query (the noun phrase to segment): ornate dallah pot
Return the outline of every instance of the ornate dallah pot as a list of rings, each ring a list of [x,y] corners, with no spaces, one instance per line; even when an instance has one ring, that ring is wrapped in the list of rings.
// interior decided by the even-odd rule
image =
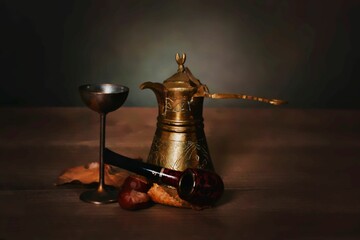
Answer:
[[[275,105],[279,105],[285,103],[285,101],[273,99],[268,99],[239,94],[210,94],[208,88],[197,79],[193,75],[188,68],[184,66],[186,58],[185,54],[180,55],[176,53],[176,61],[178,65],[178,69],[176,73],[162,83],[146,82],[140,85],[140,89],[150,89],[155,93],[158,104],[158,108],[157,127],[147,162],[153,164],[179,171],[183,171],[188,168],[198,168],[210,170],[214,170],[207,143],[204,131],[203,106],[204,97],[219,99],[228,98],[237,98],[254,100],[269,103]]]

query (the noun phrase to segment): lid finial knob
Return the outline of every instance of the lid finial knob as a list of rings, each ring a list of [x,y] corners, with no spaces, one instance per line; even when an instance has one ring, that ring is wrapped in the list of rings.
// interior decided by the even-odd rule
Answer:
[[[186,54],[184,53],[183,52],[181,58],[179,54],[180,53],[176,53],[176,54],[175,58],[178,65],[178,72],[183,72],[184,70],[184,65],[186,58]]]

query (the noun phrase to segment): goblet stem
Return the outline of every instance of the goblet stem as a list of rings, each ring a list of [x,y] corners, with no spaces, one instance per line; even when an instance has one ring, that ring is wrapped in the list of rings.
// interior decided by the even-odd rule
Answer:
[[[100,192],[104,191],[104,183],[105,185],[104,178],[104,160],[103,155],[104,157],[105,139],[105,133],[106,119],[106,115],[105,113],[101,113],[100,116],[100,137],[99,162],[99,182],[98,191]]]
[[[104,164],[104,160],[105,138],[106,115],[106,114],[107,113],[101,113],[100,116],[100,145],[99,154],[100,152],[99,159],[99,181],[98,188],[95,190],[88,191],[84,192],[80,195],[80,199],[86,202],[97,204],[103,204],[112,203],[117,201],[117,198],[118,192],[115,187],[105,185]]]

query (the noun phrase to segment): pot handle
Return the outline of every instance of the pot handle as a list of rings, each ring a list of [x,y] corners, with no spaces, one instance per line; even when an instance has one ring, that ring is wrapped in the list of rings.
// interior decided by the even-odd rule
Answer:
[[[253,96],[241,94],[223,93],[216,93],[212,94],[208,93],[206,93],[205,92],[204,97],[206,97],[214,99],[241,99],[257,101],[267,103],[274,105],[279,105],[286,104],[287,102],[287,101],[276,99],[271,99]]]

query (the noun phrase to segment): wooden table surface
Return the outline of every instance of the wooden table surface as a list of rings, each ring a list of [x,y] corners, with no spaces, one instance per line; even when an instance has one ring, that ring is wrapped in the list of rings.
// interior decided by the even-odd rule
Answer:
[[[98,115],[85,108],[0,108],[0,239],[234,239],[360,239],[360,110],[311,110],[274,108],[264,109],[214,108],[204,109],[205,130],[211,155],[217,172],[222,176],[225,184],[225,194],[216,207],[200,211],[156,205],[151,208],[134,212],[123,210],[116,204],[97,206],[79,201],[79,194],[85,190],[79,186],[67,186],[57,187],[53,185],[58,175],[66,168],[98,160]],[[127,156],[146,158],[155,132],[157,110],[153,108],[124,108],[108,115],[107,136],[107,146]]]

